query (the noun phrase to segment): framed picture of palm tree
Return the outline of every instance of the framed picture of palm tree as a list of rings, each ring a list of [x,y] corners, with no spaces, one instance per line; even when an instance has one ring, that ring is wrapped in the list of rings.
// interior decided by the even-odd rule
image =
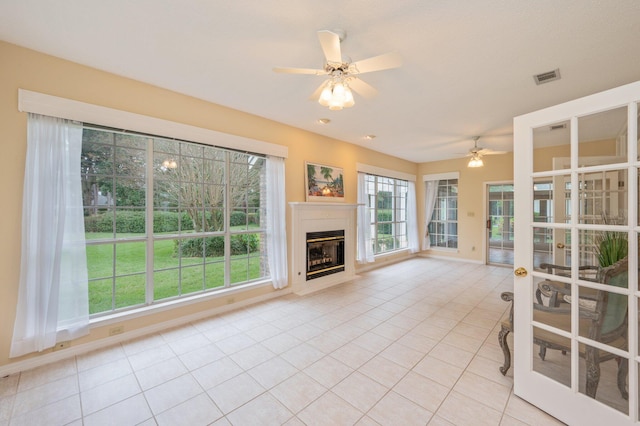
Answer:
[[[305,180],[306,190],[306,201],[317,201],[344,202],[343,168],[306,162]]]

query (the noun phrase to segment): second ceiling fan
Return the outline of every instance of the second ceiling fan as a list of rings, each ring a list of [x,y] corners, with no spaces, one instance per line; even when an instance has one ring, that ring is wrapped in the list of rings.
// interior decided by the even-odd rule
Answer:
[[[467,166],[473,168],[478,167],[482,167],[484,164],[482,157],[485,155],[499,154],[503,154],[506,152],[498,151],[494,151],[489,149],[483,148],[478,146],[478,141],[480,138],[480,136],[473,136],[474,143],[474,147],[470,149],[468,154],[471,158]]]
[[[402,63],[401,57],[396,53],[388,53],[355,62],[343,59],[340,44],[347,34],[343,32],[322,30],[317,33],[325,58],[325,66],[321,69],[276,67],[272,70],[279,73],[322,75],[329,76],[328,80],[324,81],[312,95],[310,99],[317,100],[322,105],[332,110],[340,110],[346,107],[351,107],[355,103],[351,89],[366,98],[374,97],[378,91],[367,83],[356,76],[364,73],[400,67]]]

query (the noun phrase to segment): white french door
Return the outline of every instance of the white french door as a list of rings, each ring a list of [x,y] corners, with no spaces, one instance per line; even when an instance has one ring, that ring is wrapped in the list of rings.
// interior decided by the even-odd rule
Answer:
[[[515,203],[514,314],[514,393],[570,425],[638,424],[639,402],[638,310],[640,298],[638,282],[638,240],[640,229],[638,215],[638,107],[640,100],[640,81],[628,85],[514,118]],[[545,256],[539,255],[542,245],[549,248]]]
[[[486,183],[486,195],[487,205],[486,215],[487,219],[486,223],[487,233],[486,242],[487,264],[494,265],[503,265],[508,266],[513,264],[514,235],[513,230],[514,223],[513,210],[514,187],[513,182],[507,182],[503,183]]]

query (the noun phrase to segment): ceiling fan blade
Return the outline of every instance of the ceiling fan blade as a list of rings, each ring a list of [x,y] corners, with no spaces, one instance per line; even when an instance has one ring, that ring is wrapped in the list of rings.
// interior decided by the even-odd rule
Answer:
[[[350,66],[350,72],[357,73],[364,73],[388,69],[400,67],[402,64],[402,59],[400,55],[394,52],[391,52],[352,63]]]
[[[298,68],[274,67],[273,71],[277,73],[299,74],[322,75],[327,74],[325,70],[318,69]]]
[[[352,77],[348,82],[348,86],[356,92],[362,96],[366,98],[371,98],[377,95],[378,91],[372,86],[360,79],[356,77]]]
[[[339,35],[327,30],[318,31],[318,37],[327,62],[341,64],[342,60]]]
[[[466,156],[471,156],[476,155],[482,157],[488,155],[496,155],[505,154],[508,152],[506,151],[496,151],[489,148],[475,147],[471,149],[466,153]],[[459,153],[460,156],[463,153]]]
[[[309,98],[311,100],[316,101],[319,99],[322,92],[327,83],[325,80],[314,92],[313,92]]]

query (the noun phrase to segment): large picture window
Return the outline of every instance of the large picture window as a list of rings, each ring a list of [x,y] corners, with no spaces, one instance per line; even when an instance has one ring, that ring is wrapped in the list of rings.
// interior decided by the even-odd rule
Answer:
[[[269,271],[265,248],[266,176],[265,157],[206,145],[86,125],[83,129],[81,168],[89,282],[90,314],[96,315],[229,287],[269,278]]]
[[[15,357],[53,347],[57,342],[79,338],[89,333],[90,314],[96,323],[116,312],[150,312],[156,306],[164,308],[176,307],[223,289],[251,287],[270,283],[276,290],[288,285],[286,234],[285,160],[289,151],[286,147],[180,123],[19,89],[18,110],[27,113],[27,149],[23,195],[20,282],[14,330],[10,354]]]
[[[458,198],[458,179],[444,179],[438,181],[438,187],[434,210],[430,222],[428,226],[430,242],[432,247],[449,248],[458,248],[458,210],[457,206]]]
[[[371,241],[374,255],[408,248],[407,229],[407,204],[408,182],[404,180],[367,174],[365,178],[366,190],[368,197],[368,205],[371,216]]]

